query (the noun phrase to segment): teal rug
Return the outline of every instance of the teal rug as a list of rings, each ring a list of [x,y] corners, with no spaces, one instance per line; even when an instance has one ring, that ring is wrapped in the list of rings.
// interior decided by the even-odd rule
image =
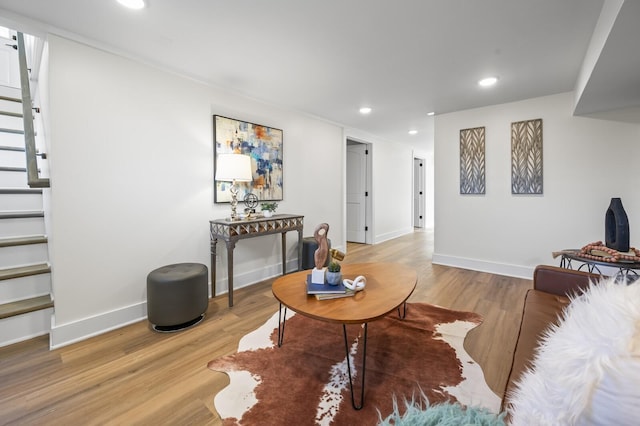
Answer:
[[[424,394],[422,394],[421,400],[416,402],[415,397],[410,400],[404,400],[404,412],[401,416],[397,400],[394,398],[394,412],[384,419],[380,419],[379,426],[458,426],[462,425],[485,426],[505,426],[504,418],[505,414],[497,415],[484,408],[478,407],[465,407],[458,403],[441,403],[430,405],[428,400]]]

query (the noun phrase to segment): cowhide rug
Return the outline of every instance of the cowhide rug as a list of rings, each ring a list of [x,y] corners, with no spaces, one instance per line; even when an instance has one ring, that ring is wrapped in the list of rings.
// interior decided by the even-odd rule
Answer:
[[[423,303],[407,304],[407,317],[401,320],[396,312],[369,324],[368,329],[364,408],[359,411],[352,409],[342,326],[311,319],[289,312],[282,347],[277,347],[278,312],[262,326],[241,339],[237,353],[208,362],[208,369],[227,373],[231,383],[216,395],[214,404],[225,424],[262,425],[375,425],[381,413],[382,419],[392,412],[394,396],[402,404],[403,398],[419,397],[423,391],[431,402],[457,401],[464,405],[482,406],[495,413],[499,412],[500,400],[485,383],[482,370],[463,349],[463,342],[467,332],[481,323],[481,317],[474,313],[455,311]],[[354,384],[357,402],[360,396],[362,325],[349,325],[348,332],[352,355],[356,362]]]

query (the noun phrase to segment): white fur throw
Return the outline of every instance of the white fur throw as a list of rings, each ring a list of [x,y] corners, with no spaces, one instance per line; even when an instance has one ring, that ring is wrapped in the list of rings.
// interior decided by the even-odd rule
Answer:
[[[630,285],[617,283],[612,279],[605,279],[599,283],[592,284],[584,294],[575,297],[563,313],[559,326],[548,329],[537,350],[532,370],[525,373],[517,385],[508,408],[514,425],[640,425],[640,280]]]

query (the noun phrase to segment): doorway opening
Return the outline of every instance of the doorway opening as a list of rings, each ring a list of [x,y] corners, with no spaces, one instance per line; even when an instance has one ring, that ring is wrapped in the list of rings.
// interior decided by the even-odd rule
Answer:
[[[425,228],[425,160],[414,156],[413,167],[413,224],[414,228]]]
[[[346,238],[348,242],[372,244],[372,216],[371,211],[372,207],[371,180],[371,168],[372,148],[370,144],[358,142],[347,138],[346,173]]]

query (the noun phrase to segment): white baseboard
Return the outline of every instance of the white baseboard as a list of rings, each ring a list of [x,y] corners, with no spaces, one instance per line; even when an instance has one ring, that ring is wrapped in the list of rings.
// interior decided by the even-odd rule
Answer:
[[[55,325],[55,315],[52,323],[50,337],[50,348],[54,349],[69,345],[142,320],[147,319],[147,306],[146,301],[66,324]],[[234,291],[282,274],[282,267],[280,263],[260,269],[234,274]],[[217,279],[216,297],[228,293],[228,279]],[[298,263],[297,258],[287,261],[287,271],[297,271]],[[211,298],[211,285],[208,281],[209,294]]]
[[[53,308],[41,310],[3,319],[0,326],[0,347],[6,346],[33,338],[39,336],[48,334],[50,330],[51,319]]]
[[[50,348],[54,349],[69,345],[139,321],[145,320],[147,316],[147,309],[146,302],[139,303],[80,320],[65,324],[56,325],[54,314],[50,334]],[[532,278],[534,268],[478,260],[437,254],[434,253],[431,263],[527,279]],[[281,264],[275,264],[264,268],[243,272],[234,276],[234,290],[246,287],[269,278],[281,275],[282,271]],[[217,296],[228,294],[228,279],[218,279],[216,291]],[[287,261],[287,271],[297,271],[297,259]],[[390,239],[402,235],[400,232],[378,237]],[[31,337],[47,332],[42,332]]]
[[[80,320],[65,324],[55,325],[55,314],[52,321],[52,325],[50,335],[50,349],[55,349],[90,338],[121,327],[143,320],[147,317],[146,301],[136,304]]]
[[[282,263],[272,265],[240,273],[234,273],[234,290],[246,287],[268,279],[282,275]],[[228,280],[226,277],[222,278],[217,277],[216,281],[216,296],[228,293]],[[298,271],[298,259],[287,260],[286,272]]]
[[[472,270],[525,279],[532,279],[535,267],[507,264],[452,256],[438,254],[434,252],[431,263],[440,265],[449,266]]]
[[[384,234],[380,234],[375,236],[374,243],[375,244],[381,243],[392,239],[400,237],[405,235],[410,234],[414,231],[413,228],[405,228],[407,229],[402,229],[391,232]]]

